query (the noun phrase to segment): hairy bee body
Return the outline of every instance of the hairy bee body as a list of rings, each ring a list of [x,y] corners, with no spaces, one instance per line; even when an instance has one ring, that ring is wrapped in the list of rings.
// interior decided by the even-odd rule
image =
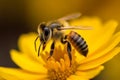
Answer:
[[[62,27],[64,27],[64,26],[61,22],[55,21],[50,23],[49,22],[48,27],[52,30],[52,34],[51,39],[56,40],[60,40],[63,35],[64,35],[63,31],[59,30],[58,29]]]
[[[36,46],[36,42],[38,39],[39,38],[40,38],[40,42],[41,42],[38,49],[38,57],[40,52],[41,47],[42,45],[42,50],[43,52],[45,48],[47,43],[52,39],[52,43],[50,49],[50,56],[46,59],[48,60],[53,54],[55,47],[56,41],[59,40],[60,40],[62,44],[67,44],[67,50],[70,61],[70,64],[72,64],[72,56],[71,52],[72,48],[71,50],[71,45],[80,53],[84,56],[87,56],[88,50],[88,45],[87,45],[85,40],[77,33],[78,32],[71,31],[76,29],[79,30],[88,30],[92,28],[80,26],[70,26],[68,22],[70,20],[78,18],[81,14],[79,13],[75,13],[77,14],[72,14],[58,19],[53,21],[40,23],[38,26],[38,38],[37,36],[34,42],[36,52],[37,51]],[[67,34],[63,33],[67,30],[71,30],[69,34]]]
[[[68,36],[68,39],[75,49],[80,53],[85,56],[87,55],[88,51],[88,45],[87,45],[85,40],[77,33],[73,31],[71,31]]]

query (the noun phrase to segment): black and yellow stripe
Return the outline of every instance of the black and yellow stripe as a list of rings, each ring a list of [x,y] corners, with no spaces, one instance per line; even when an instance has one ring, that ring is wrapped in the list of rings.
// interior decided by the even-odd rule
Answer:
[[[68,36],[68,39],[75,49],[80,53],[85,56],[87,56],[88,50],[88,45],[87,45],[85,40],[77,33],[73,31],[72,30]]]

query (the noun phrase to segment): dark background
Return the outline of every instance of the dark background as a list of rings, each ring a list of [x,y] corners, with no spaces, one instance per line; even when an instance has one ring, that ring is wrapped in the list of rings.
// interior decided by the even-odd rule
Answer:
[[[101,18],[103,22],[106,21],[110,19],[116,19],[119,23],[120,21],[120,11],[119,9],[120,5],[120,1],[118,0],[65,0],[33,0],[0,0],[0,66],[15,67],[19,67],[12,62],[10,58],[9,51],[12,49],[18,49],[17,41],[20,35],[25,33],[32,32],[36,32],[37,26],[40,22],[44,21],[48,21],[53,19],[57,19],[59,17],[70,13],[77,12],[81,12],[83,15],[91,17],[92,16],[97,16]],[[120,71],[119,69],[120,65],[118,65],[120,56],[116,56],[113,60],[110,61],[105,64],[106,70],[105,70],[98,76],[93,80],[119,80],[120,78],[119,73],[120,75]],[[110,73],[109,70],[110,67],[113,72]],[[119,26],[117,30],[119,30],[120,28]]]
[[[20,34],[29,32],[30,31],[28,27],[28,25],[26,19],[26,13],[25,4],[20,2],[21,1],[13,0],[15,1],[10,0],[12,1],[2,0],[4,1],[0,1],[0,66],[9,66],[11,67],[16,66],[11,60],[9,54],[10,49],[15,48],[17,48],[17,40]]]

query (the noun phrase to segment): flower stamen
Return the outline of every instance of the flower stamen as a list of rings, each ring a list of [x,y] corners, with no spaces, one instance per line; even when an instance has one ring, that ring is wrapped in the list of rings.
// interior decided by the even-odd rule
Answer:
[[[52,61],[48,61],[47,65],[48,73],[50,80],[65,80],[71,75],[75,73],[77,68],[77,64],[75,63],[68,67],[66,65],[64,59],[60,59],[60,62],[56,61],[57,62]],[[48,68],[48,66],[49,66],[49,67]]]
[[[70,64],[70,60],[66,50],[66,49],[65,47],[63,51],[60,47],[59,49],[56,47],[55,51],[54,49],[54,54],[50,59],[46,60],[46,65],[45,66],[48,70],[49,79],[52,80],[66,80],[68,77],[76,72],[78,64],[77,63],[75,60],[75,54],[74,56],[75,50],[72,50],[71,55],[72,53],[72,64]],[[49,56],[49,55],[47,52],[46,55],[44,55],[44,58],[47,58],[45,56]],[[57,54],[57,59],[55,55],[55,54]],[[58,49],[60,51],[57,51]]]

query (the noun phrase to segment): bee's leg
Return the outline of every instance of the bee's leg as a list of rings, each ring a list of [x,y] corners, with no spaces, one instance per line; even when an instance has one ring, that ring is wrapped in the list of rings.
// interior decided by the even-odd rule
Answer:
[[[67,44],[67,48],[68,54],[70,61],[70,67],[72,63],[72,59],[71,50],[71,45],[68,41]]]
[[[72,59],[71,50],[71,44],[66,40],[67,36],[63,37],[65,38],[61,38],[61,43],[65,44],[66,42],[67,44],[67,50],[70,61],[70,67],[72,63]]]
[[[39,57],[40,50],[42,43],[39,45],[38,51],[38,55]]]
[[[48,58],[47,57],[47,61],[50,57],[51,59],[51,55],[52,57],[54,50],[55,42],[54,40],[51,46],[50,54]]]
[[[36,46],[36,41],[38,40],[39,36],[37,36],[34,42],[35,51],[37,51]]]
[[[40,49],[43,44],[43,46],[42,50],[43,52],[46,46],[46,43],[44,43],[46,42],[42,43],[39,45],[38,52],[38,57],[40,53]]]
[[[36,44],[37,39],[38,41],[39,36],[37,36],[34,42],[35,51],[37,51]],[[38,55],[39,57],[40,50],[42,43],[39,45],[38,51]]]
[[[44,41],[42,50],[44,51],[44,50],[46,46],[46,41],[45,43]]]

